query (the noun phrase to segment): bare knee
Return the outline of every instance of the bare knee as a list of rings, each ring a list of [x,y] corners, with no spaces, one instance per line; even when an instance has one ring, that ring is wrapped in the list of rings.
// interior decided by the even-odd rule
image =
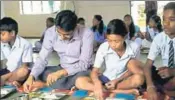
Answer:
[[[30,70],[26,67],[23,67],[19,68],[16,72],[17,76],[23,77],[28,75],[29,71]]]
[[[88,77],[82,76],[80,77],[78,77],[75,82],[75,86],[80,89],[82,89],[84,87],[84,83],[86,83],[92,80]]]
[[[141,76],[144,76],[144,73],[142,69],[140,69],[137,74]]]
[[[144,74],[143,69],[143,65],[140,61],[133,59],[132,59],[128,62],[127,66],[129,70],[130,71],[135,74],[145,75]]]
[[[143,85],[144,81],[144,75],[139,74],[135,74],[134,76],[133,74],[133,82],[132,82],[134,86],[138,87],[142,85]]]

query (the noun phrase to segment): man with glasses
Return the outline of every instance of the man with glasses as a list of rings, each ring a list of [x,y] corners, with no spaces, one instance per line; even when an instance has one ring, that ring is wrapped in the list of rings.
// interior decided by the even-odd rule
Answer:
[[[79,76],[87,76],[89,73],[88,68],[90,67],[92,58],[93,48],[93,41],[94,37],[93,34],[90,29],[84,27],[78,26],[77,25],[77,17],[75,13],[69,10],[64,10],[57,14],[55,22],[55,26],[54,26],[50,28],[46,31],[45,37],[42,48],[39,54],[39,56],[32,69],[30,75],[27,80],[24,84],[24,90],[25,92],[29,92],[35,90],[36,90],[35,83],[38,81],[34,81],[38,78],[39,78],[44,82],[44,86],[49,86],[53,88],[54,89],[70,89],[75,85],[81,84],[81,79],[78,79]],[[46,67],[47,63],[48,64],[47,60],[48,56],[54,49],[57,53],[60,59],[60,64],[59,66],[51,67]]]

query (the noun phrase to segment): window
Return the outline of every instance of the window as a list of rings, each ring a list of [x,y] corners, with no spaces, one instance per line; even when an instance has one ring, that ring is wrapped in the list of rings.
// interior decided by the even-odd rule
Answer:
[[[145,7],[145,1],[131,1],[131,14],[133,18],[134,22],[134,23],[140,27],[142,32],[145,32],[146,28],[146,14],[144,13]],[[162,18],[163,12],[163,8],[167,3],[171,2],[175,2],[175,1],[157,1],[158,7],[158,8],[157,14]]]
[[[61,2],[62,1],[53,1],[49,0],[51,1],[19,1],[20,9],[20,14],[23,14],[21,15],[26,14],[50,14],[56,12],[60,10]]]

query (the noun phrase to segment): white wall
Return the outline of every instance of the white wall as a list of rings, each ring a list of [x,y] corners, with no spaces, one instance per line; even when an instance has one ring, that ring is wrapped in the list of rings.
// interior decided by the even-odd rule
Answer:
[[[19,27],[19,35],[26,37],[41,37],[41,33],[45,30],[46,24],[45,25],[46,21],[46,18],[49,17],[55,17],[55,15],[53,14],[44,14],[38,15],[40,14],[36,15],[22,15],[20,14],[19,1],[3,1],[4,3],[4,11],[6,16],[14,18],[18,23]]]
[[[95,14],[99,14],[102,15],[104,22],[106,25],[111,19],[118,18],[123,19],[123,16],[126,14],[130,14],[130,2],[128,1],[78,1],[74,2],[76,3],[76,11],[78,16],[80,17],[84,17],[86,20],[86,24],[87,26],[91,26],[92,25],[92,21],[93,17]]]
[[[1,17],[2,19],[5,15],[4,10],[4,5],[2,0],[1,3]]]
[[[107,24],[110,20],[115,18],[119,18],[123,19],[123,16],[126,14],[130,13],[130,1],[66,1],[62,1],[62,5],[61,9],[67,9],[74,10],[73,2],[75,3],[75,8],[76,14],[80,17],[84,17],[86,21],[86,25],[89,26],[93,25],[92,24],[92,19],[95,14],[101,14],[103,17],[104,23]],[[55,17],[55,14],[51,14],[33,15],[20,15],[19,2],[20,1],[3,1],[4,11],[5,15],[14,18],[19,24],[19,33],[21,36],[30,37],[40,37],[41,35],[41,34],[45,28],[45,21],[47,17]]]

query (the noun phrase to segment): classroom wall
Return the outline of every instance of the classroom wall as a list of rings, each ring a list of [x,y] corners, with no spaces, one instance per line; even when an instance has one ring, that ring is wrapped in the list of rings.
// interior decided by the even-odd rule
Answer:
[[[84,17],[87,20],[86,23],[87,26],[92,26],[92,20],[94,15],[97,14],[103,15],[102,16],[105,24],[107,25],[110,20],[116,18],[117,18],[123,19],[123,16],[126,14],[130,14],[130,2],[128,1],[77,1],[78,9],[77,7],[77,12],[78,16]]]
[[[92,24],[92,19],[95,14],[101,14],[103,17],[104,22],[106,25],[109,21],[110,20],[114,18],[123,18],[124,15],[128,13],[130,13],[130,2],[128,1],[62,1],[61,10],[65,9],[76,10],[75,11],[78,16],[83,17],[85,18],[87,23],[86,24],[87,26],[91,26]],[[45,28],[45,21],[47,17],[53,17],[57,16],[55,14],[51,14],[33,15],[20,15],[19,5],[19,1],[5,1],[3,2],[4,6],[4,12],[6,16],[8,16],[12,17],[18,21],[19,25],[19,33],[21,36],[28,37],[40,37],[41,35],[41,34]],[[75,9],[74,8],[73,2],[75,5]]]
[[[1,7],[1,18],[3,18],[5,16],[4,9],[3,1],[0,1]]]
[[[20,15],[19,2],[20,1],[4,1],[4,9],[6,16],[9,16],[13,18],[18,22],[19,26],[19,33],[21,36],[30,37],[36,37],[41,36],[41,34],[45,28],[45,21],[47,17],[54,16],[53,14],[49,15],[43,15],[45,14],[41,15]]]

